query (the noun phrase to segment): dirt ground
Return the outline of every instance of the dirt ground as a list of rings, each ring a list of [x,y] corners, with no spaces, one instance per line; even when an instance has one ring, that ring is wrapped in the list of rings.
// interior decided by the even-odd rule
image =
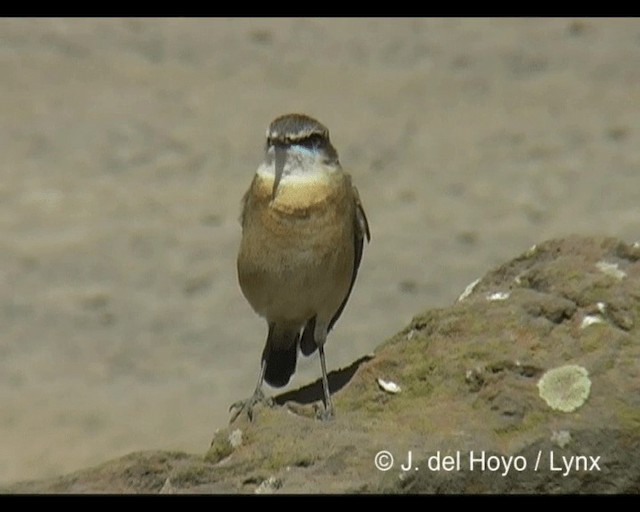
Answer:
[[[369,218],[373,239],[365,251],[356,288],[327,345],[328,367],[339,368],[367,353],[425,308],[449,305],[477,276],[543,240],[570,234],[604,234],[632,241],[640,239],[640,21],[636,19],[230,19],[1,19],[0,24],[0,418],[0,482],[53,476],[145,448],[205,453],[216,428],[227,425],[229,404],[252,393],[267,328],[244,300],[236,281],[235,256],[240,237],[239,202],[262,156],[265,128],[276,115],[294,111],[309,113],[328,126],[344,167],[353,175]],[[317,357],[302,361],[290,388],[315,380],[320,372]]]

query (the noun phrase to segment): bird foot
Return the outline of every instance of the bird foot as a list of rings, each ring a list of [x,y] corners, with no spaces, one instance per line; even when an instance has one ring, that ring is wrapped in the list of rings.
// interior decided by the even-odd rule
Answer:
[[[316,419],[317,419],[324,422],[324,421],[328,421],[333,420],[335,416],[334,412],[333,407],[328,407],[330,408],[323,408],[322,410],[318,409],[316,412]]]
[[[272,398],[266,398],[262,390],[256,390],[252,396],[248,399],[235,402],[230,406],[229,411],[234,411],[230,420],[232,424],[243,411],[247,414],[249,421],[253,421],[254,414],[253,409],[257,404],[261,404],[265,406],[271,407],[273,406],[273,402]]]

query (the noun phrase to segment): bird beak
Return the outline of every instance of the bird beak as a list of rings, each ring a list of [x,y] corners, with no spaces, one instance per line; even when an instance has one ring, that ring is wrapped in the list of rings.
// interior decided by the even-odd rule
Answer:
[[[275,175],[272,192],[272,201],[276,195],[277,189],[281,180],[283,172],[286,159],[286,154],[287,150],[285,146],[281,145],[274,145],[275,153]]]

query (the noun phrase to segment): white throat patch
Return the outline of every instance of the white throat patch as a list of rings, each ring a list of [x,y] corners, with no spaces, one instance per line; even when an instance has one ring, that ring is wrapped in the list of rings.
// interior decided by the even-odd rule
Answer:
[[[284,184],[294,183],[317,182],[319,179],[339,170],[339,166],[329,165],[323,162],[322,155],[318,152],[308,148],[294,145],[288,148],[280,182],[280,187]],[[257,170],[257,174],[266,179],[275,179],[275,152],[273,148],[270,148],[265,159],[260,165]]]

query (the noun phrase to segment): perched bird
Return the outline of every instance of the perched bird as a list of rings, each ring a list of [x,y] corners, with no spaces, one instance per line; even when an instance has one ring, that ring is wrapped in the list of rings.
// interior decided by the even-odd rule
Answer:
[[[295,371],[298,347],[303,355],[310,356],[317,348],[320,358],[325,407],[321,419],[333,418],[334,411],[328,384],[324,348],[328,333],[340,316],[352,291],[362,257],[364,239],[370,239],[368,222],[356,188],[352,185],[350,175],[343,171],[336,151],[330,141],[328,129],[318,121],[304,114],[288,114],[276,118],[267,129],[265,155],[244,197],[241,217],[242,237],[237,260],[238,279],[242,292],[254,310],[268,322],[268,334],[262,357],[260,374],[254,394],[247,400],[234,403],[230,409],[236,409],[232,422],[244,409],[251,420],[253,406],[265,400],[262,390],[263,381],[274,387],[286,386]]]

